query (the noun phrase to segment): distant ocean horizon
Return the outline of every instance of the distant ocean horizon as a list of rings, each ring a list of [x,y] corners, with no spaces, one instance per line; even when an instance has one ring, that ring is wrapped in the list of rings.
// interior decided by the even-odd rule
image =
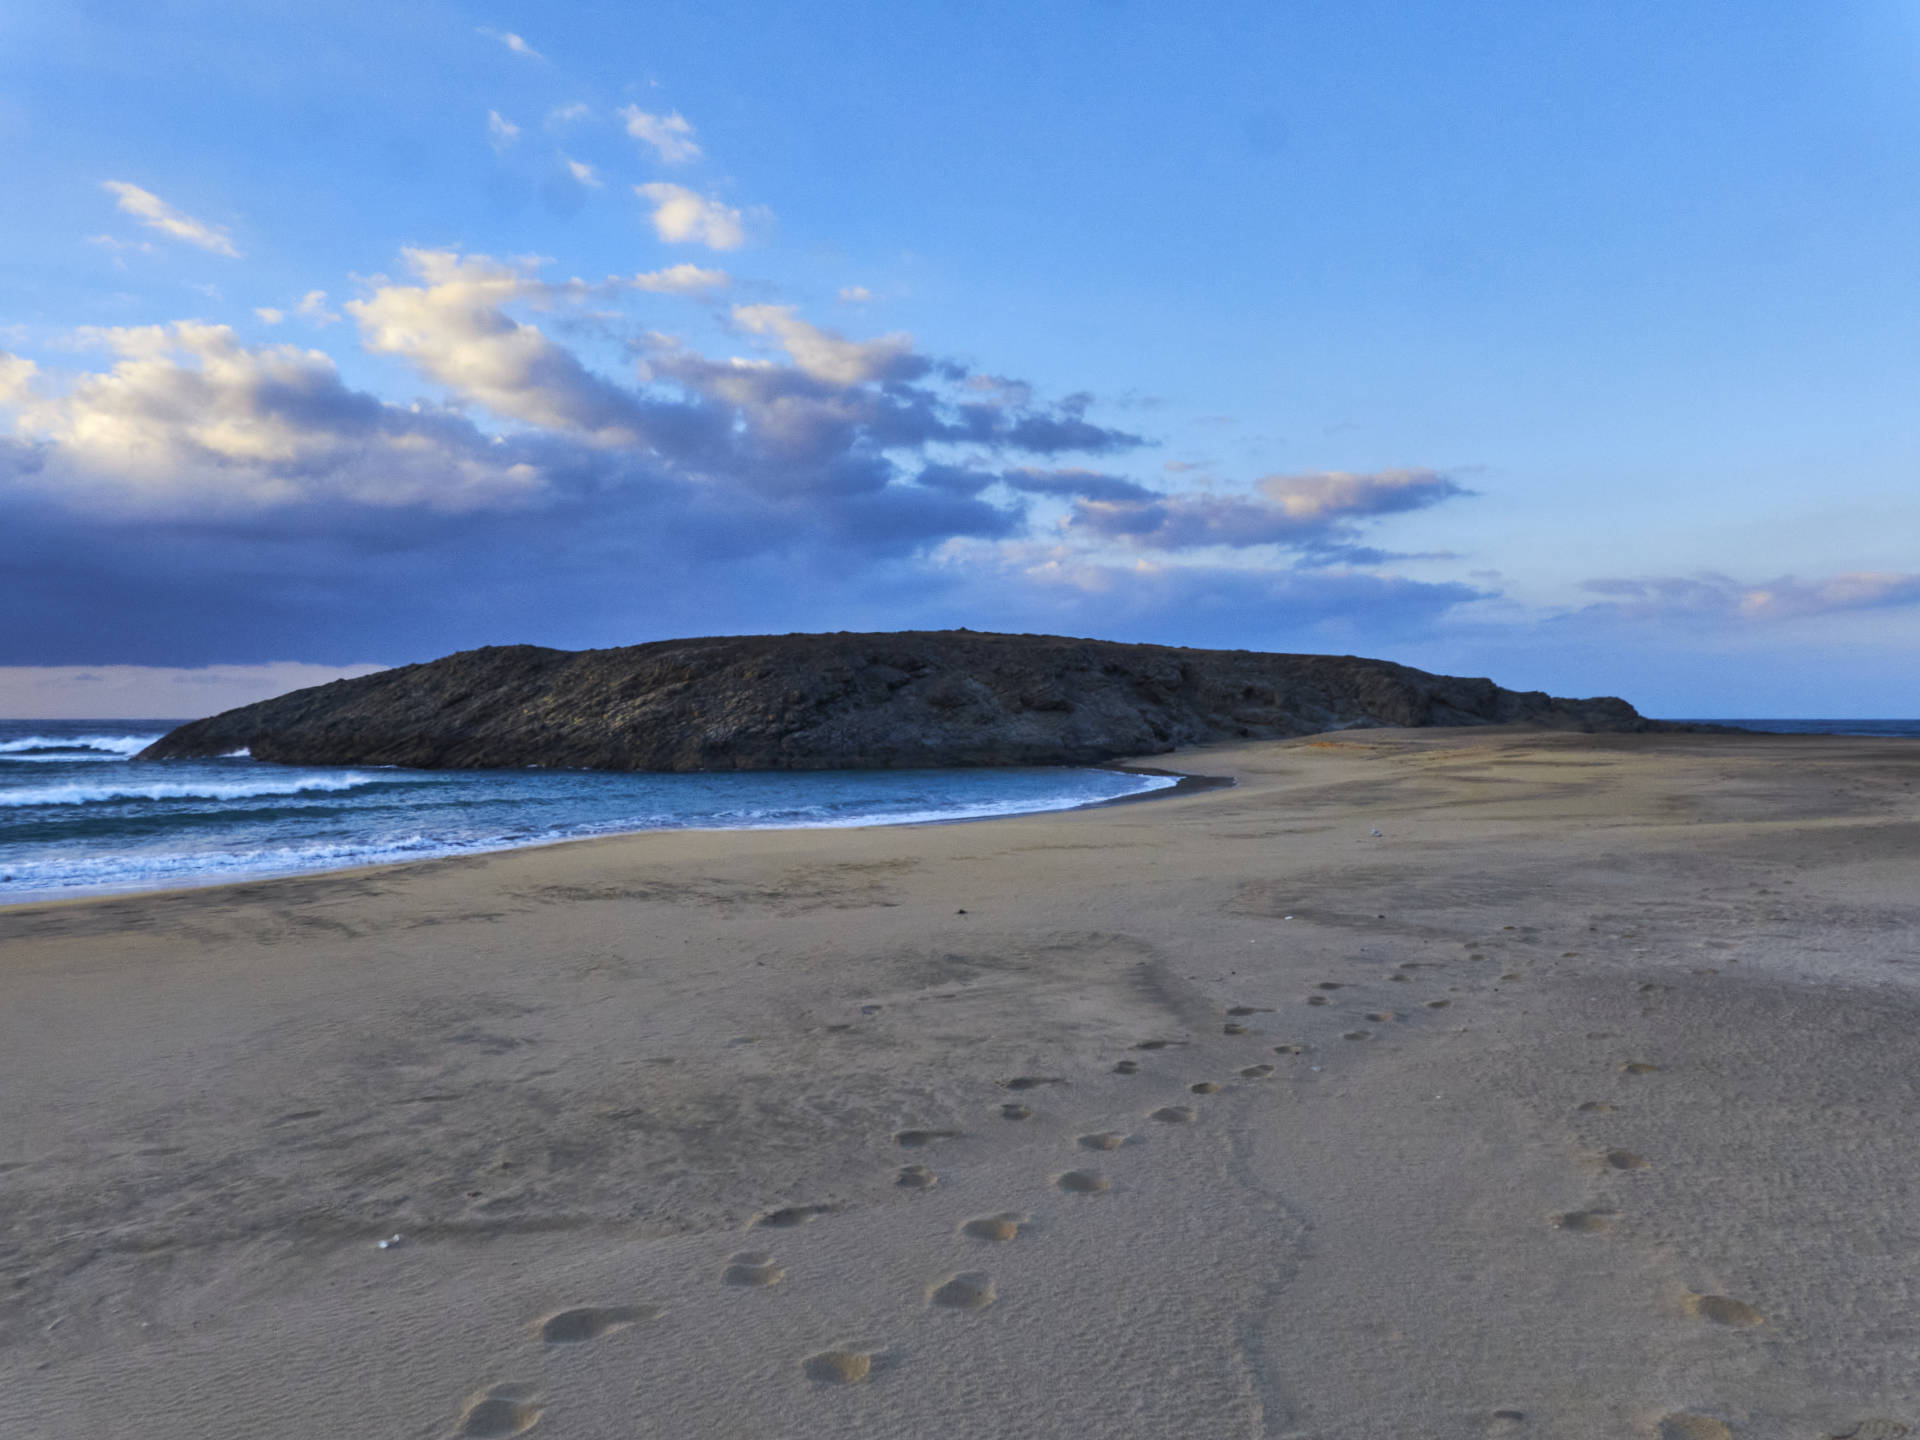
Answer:
[[[207,760],[130,763],[134,755],[178,722],[166,720],[0,720],[0,905],[229,881],[508,849],[590,836],[667,829],[828,828],[963,820],[1071,809],[1169,788],[1176,779],[1098,768],[1041,768],[674,774],[528,770],[434,771],[375,766],[307,767],[258,763],[243,753]],[[1699,721],[1774,733],[1920,738],[1920,719],[1714,719]]]
[[[1920,738],[1920,719],[1852,718],[1758,718],[1674,717],[1675,723],[1714,724],[1768,733],[1793,734],[1826,734],[1844,736],[1887,738]]]

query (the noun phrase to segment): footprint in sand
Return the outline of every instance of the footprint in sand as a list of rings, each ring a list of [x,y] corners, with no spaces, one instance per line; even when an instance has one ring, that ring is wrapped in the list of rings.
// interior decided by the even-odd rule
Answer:
[[[1201,1095],[1210,1095],[1220,1093],[1223,1088],[1219,1083],[1208,1081],[1201,1081],[1189,1086],[1190,1093]]]
[[[908,1129],[895,1132],[893,1138],[895,1143],[903,1148],[919,1148],[938,1140],[959,1138],[962,1132],[942,1129]]]
[[[1911,1434],[1909,1425],[1884,1417],[1877,1417],[1859,1422],[1851,1428],[1843,1432],[1836,1432],[1823,1438],[1823,1440],[1898,1440]]]
[[[817,1204],[782,1207],[762,1214],[753,1219],[752,1225],[756,1227],[783,1229],[795,1228],[809,1223],[821,1215],[832,1213],[837,1208],[831,1205]]]
[[[1130,1137],[1121,1133],[1109,1131],[1080,1135],[1075,1142],[1080,1148],[1093,1151],[1110,1151],[1115,1150],[1126,1144]]]
[[[1751,1328],[1764,1324],[1766,1318],[1762,1312],[1750,1304],[1726,1296],[1690,1294],[1683,1303],[1688,1315],[1720,1325],[1737,1328]]]
[[[938,1183],[938,1175],[927,1166],[915,1164],[902,1167],[897,1173],[895,1183],[898,1188],[919,1189],[931,1189]]]
[[[1581,1103],[1577,1108],[1579,1113],[1611,1113],[1615,1107],[1608,1102],[1598,1101],[1590,1101]]]
[[[618,1307],[574,1307],[551,1314],[538,1322],[537,1329],[541,1339],[548,1344],[568,1344],[590,1341],[617,1330],[656,1318],[661,1312],[658,1306],[622,1306]]]
[[[540,1420],[543,1411],[532,1401],[532,1387],[513,1384],[500,1384],[492,1387],[469,1401],[462,1412],[458,1433],[462,1437],[510,1437],[530,1431]]]
[[[960,1231],[971,1238],[998,1243],[1008,1242],[1016,1238],[1022,1225],[1027,1221],[1026,1215],[1016,1212],[1004,1212],[996,1215],[976,1217],[961,1223]]]
[[[1227,1009],[1225,1013],[1231,1017],[1241,1017],[1261,1013],[1273,1013],[1272,1007],[1266,1007],[1246,1005],[1235,1005]]]
[[[1576,1233],[1602,1233],[1612,1228],[1612,1218],[1617,1212],[1609,1208],[1596,1207],[1588,1210],[1568,1212],[1554,1216],[1553,1221],[1557,1228]]]
[[[1345,988],[1344,982],[1328,982],[1318,982],[1315,988],[1328,991]]]
[[[722,1276],[723,1283],[736,1287],[763,1288],[778,1284],[785,1276],[785,1270],[776,1264],[771,1255],[765,1252],[750,1251],[737,1253],[731,1256]]]
[[[1659,1422],[1659,1440],[1734,1440],[1734,1431],[1724,1422],[1708,1416],[1681,1412],[1667,1415]]]
[[[1372,1038],[1372,1032],[1364,1029],[1359,1029],[1343,1033],[1343,1038],[1352,1041],[1362,1041]]]
[[[1222,1033],[1229,1036],[1242,1036],[1254,1033],[1246,1025],[1230,1022],[1222,1026]]]
[[[1636,1076],[1657,1073],[1660,1068],[1657,1064],[1646,1062],[1629,1062],[1622,1065],[1621,1069],[1623,1073]]]
[[[1133,1048],[1140,1050],[1150,1051],[1163,1049],[1185,1042],[1178,1042],[1161,1039],[1150,1039],[1141,1042],[1137,1042]]]
[[[1134,1075],[1140,1073],[1141,1069],[1139,1062],[1131,1060],[1121,1060],[1113,1066],[1113,1073],[1124,1075]]]
[[[1245,1067],[1237,1072],[1240,1077],[1248,1079],[1255,1079],[1266,1078],[1274,1073],[1275,1067],[1270,1064],[1261,1063]]]
[[[1018,1076],[1003,1082],[1004,1088],[1016,1091],[1023,1091],[1050,1085],[1063,1085],[1067,1083],[1063,1077]]]
[[[848,1347],[824,1350],[806,1358],[802,1363],[803,1373],[811,1380],[825,1384],[853,1384],[865,1382],[872,1372],[874,1351]]]
[[[1097,1194],[1110,1190],[1111,1181],[1098,1171],[1076,1170],[1056,1176],[1054,1183],[1059,1189],[1072,1194]]]
[[[1448,999],[1438,999],[1425,1002],[1426,1008],[1439,1009],[1448,1008],[1453,1002]]]
[[[1196,1118],[1196,1113],[1191,1107],[1174,1105],[1161,1107],[1151,1112],[1148,1117],[1153,1120],[1168,1123],[1192,1123]]]
[[[1526,1419],[1525,1412],[1517,1409],[1500,1409],[1491,1412],[1489,1433],[1493,1435],[1509,1435],[1517,1433],[1524,1425]]]
[[[1010,1102],[1001,1105],[1000,1110],[1001,1118],[1011,1121],[1023,1121],[1031,1118],[1034,1112],[1030,1107],[1022,1103]]]
[[[952,1276],[929,1293],[929,1303],[937,1307],[956,1310],[979,1310],[989,1307],[996,1298],[994,1282],[986,1272],[962,1272]]]
[[[1306,1046],[1295,1044],[1284,1044],[1273,1047],[1273,1053],[1294,1056],[1305,1054]]]
[[[1367,1013],[1365,1018],[1371,1022],[1378,1023],[1390,1023],[1398,1019],[1397,1015],[1392,1012],[1377,1011]]]
[[[1326,1006],[1331,1003],[1325,995],[1314,995],[1307,997],[1306,1003],[1311,1006]]]
[[[1603,1157],[1604,1162],[1607,1167],[1620,1170],[1633,1170],[1649,1168],[1649,1163],[1644,1157],[1633,1151],[1618,1148],[1606,1151]]]

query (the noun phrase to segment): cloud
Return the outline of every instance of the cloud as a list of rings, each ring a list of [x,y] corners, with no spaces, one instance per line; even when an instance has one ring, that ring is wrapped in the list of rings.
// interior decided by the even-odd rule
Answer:
[[[1920,605],[1920,574],[1905,572],[1845,572],[1807,582],[1790,575],[1756,585],[1713,573],[1689,577],[1589,580],[1582,588],[1605,599],[1587,609],[1588,613],[1613,613],[1642,619],[1769,622]]]
[[[524,272],[483,257],[465,257],[452,252],[409,249],[403,256],[423,285],[382,284],[367,299],[347,302],[367,350],[404,357],[425,375],[498,416],[588,437],[606,445],[636,445],[643,427],[640,405],[632,394],[589,372],[575,356],[533,326],[507,317],[503,305],[542,293],[542,287]]]
[[[282,310],[271,307],[255,307],[254,313],[265,325],[276,326],[282,323],[286,317]]]
[[[743,218],[739,210],[676,184],[665,182],[653,182],[635,186],[635,193],[652,204],[651,221],[661,240],[678,243],[700,243],[717,250],[738,249],[745,241]]]
[[[0,478],[0,605],[37,616],[34,626],[0,629],[0,663],[263,660],[326,649],[392,661],[522,634],[559,643],[615,643],[678,630],[763,627],[774,596],[783,622],[829,624],[862,594],[920,606],[964,581],[923,558],[952,543],[1024,544],[1032,494],[1125,494],[1121,477],[1048,465],[1062,444],[1115,454],[1145,442],[1092,421],[1085,396],[1050,405],[1017,380],[977,384],[967,368],[920,352],[908,336],[848,337],[809,323],[793,307],[750,308],[734,323],[772,350],[750,358],[711,356],[669,336],[643,331],[629,340],[627,376],[604,375],[540,326],[544,313],[717,289],[727,277],[692,265],[596,283],[542,280],[536,266],[446,251],[406,251],[400,278],[376,278],[347,309],[367,350],[406,362],[445,396],[401,405],[348,386],[327,353],[291,344],[244,345],[228,327],[193,323],[76,331],[70,341],[106,352],[92,367],[50,375],[26,358],[0,353]],[[619,318],[600,312],[593,333],[603,343]]]
[[[1157,493],[1124,478],[1082,469],[1042,470],[1024,467],[1007,471],[1000,478],[1012,489],[1029,494],[1120,503],[1152,502],[1161,498]]]
[[[309,290],[294,307],[294,313],[318,326],[326,326],[338,322],[341,317],[327,308],[327,296],[325,290]]]
[[[651,147],[664,163],[675,165],[684,164],[700,158],[703,152],[693,138],[695,129],[678,111],[665,115],[650,114],[630,104],[619,112],[624,119],[628,135]]]
[[[872,300],[872,293],[865,286],[847,286],[840,289],[837,293],[837,299],[843,303],[863,303]]]
[[[93,511],[132,516],[237,514],[325,499],[378,509],[417,505],[448,512],[524,504],[540,483],[537,467],[489,442],[457,415],[387,405],[343,385],[329,356],[288,345],[245,348],[228,327],[181,322],[168,326],[119,328],[88,333],[118,356],[110,371],[81,375],[64,387],[48,388],[29,361],[0,359],[0,403],[16,416],[15,439],[0,441],[0,492]]]
[[[118,261],[118,255],[123,252],[152,253],[155,247],[149,242],[129,239],[105,234],[86,237],[86,243],[100,247],[116,253],[116,263],[124,269],[124,262]]]
[[[804,374],[833,384],[851,385],[878,380],[913,380],[927,373],[929,362],[914,354],[911,336],[899,332],[864,342],[851,341],[800,319],[794,306],[760,304],[735,306],[731,314],[735,324],[748,333],[775,338]]]
[[[135,217],[147,227],[204,250],[230,258],[240,258],[240,253],[234,246],[225,229],[205,223],[176,210],[150,191],[123,181],[110,180],[103,182],[103,188],[114,195],[119,209]]]
[[[525,57],[537,60],[546,60],[545,56],[530,45],[523,37],[516,33],[500,31],[489,27],[480,27],[476,33],[496,40],[511,51]]]
[[[939,548],[934,562],[980,586],[973,603],[985,624],[1026,630],[1040,624],[1065,633],[1120,635],[1163,643],[1289,649],[1349,645],[1356,633],[1379,639],[1420,635],[1453,608],[1486,598],[1487,592],[1455,582],[1432,582],[1361,568],[1324,569],[1102,560],[1070,544],[1026,540],[986,541],[961,538]]]
[[[1211,546],[1242,548],[1264,545],[1336,548],[1348,542],[1355,521],[1428,507],[1468,492],[1444,474],[1423,468],[1359,474],[1340,472],[1270,476],[1258,482],[1256,496],[1216,495],[1196,492],[1115,499],[1092,497],[1076,505],[1070,523],[1077,530],[1144,549],[1173,552]]]
[[[496,110],[488,110],[487,125],[489,140],[496,151],[503,151],[514,143],[521,133],[520,127],[504,117]]]
[[[701,268],[690,263],[683,263],[656,271],[637,274],[621,283],[633,289],[653,293],[692,295],[725,290],[731,286],[732,278],[725,271]]]
[[[562,126],[576,122],[589,116],[591,111],[587,104],[580,101],[554,107],[548,114],[548,124],[555,126]]]
[[[603,188],[604,183],[599,177],[592,165],[562,156],[564,164],[574,180],[581,184],[594,188]]]

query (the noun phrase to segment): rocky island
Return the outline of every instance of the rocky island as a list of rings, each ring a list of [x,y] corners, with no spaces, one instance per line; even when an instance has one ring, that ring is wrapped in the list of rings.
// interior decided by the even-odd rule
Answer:
[[[180,726],[141,753],[147,759],[206,757],[247,749],[261,761],[316,765],[383,764],[429,768],[549,767],[662,772],[1085,764],[1225,740],[1273,739],[1354,727],[1528,725],[1560,730],[1625,732],[1664,728],[1618,698],[1562,699],[1359,657],[1196,649],[1045,636],[943,631],[701,638],[574,652],[525,645],[489,647],[302,690]]]

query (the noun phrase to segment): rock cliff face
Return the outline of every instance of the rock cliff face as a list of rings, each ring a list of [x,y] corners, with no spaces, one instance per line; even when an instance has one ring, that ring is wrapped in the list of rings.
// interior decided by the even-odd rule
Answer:
[[[527,646],[490,647],[296,692],[181,726],[141,753],[144,759],[213,756],[247,747],[259,760],[303,764],[382,764],[434,768],[550,767],[640,771],[789,770],[1092,763],[1217,740],[1281,738],[1350,727],[1526,724],[1565,730],[1634,731],[1661,728],[1618,698],[1566,700],[1363,658],[1208,650],[961,631],[735,637],[667,641],[616,649],[570,652]]]

